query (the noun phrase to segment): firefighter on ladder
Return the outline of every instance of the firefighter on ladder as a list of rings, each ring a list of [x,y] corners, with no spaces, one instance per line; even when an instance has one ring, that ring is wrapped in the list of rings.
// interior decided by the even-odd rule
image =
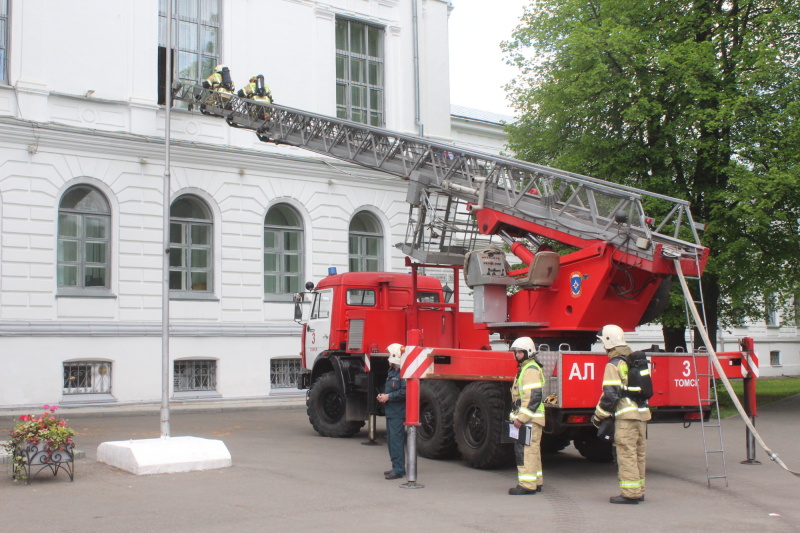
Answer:
[[[230,102],[230,95],[235,94],[235,88],[231,76],[229,68],[221,64],[215,67],[214,70],[203,83],[203,87],[215,91],[209,98],[206,103],[213,106],[224,107]],[[204,106],[201,106],[201,112],[204,112]]]
[[[529,337],[520,337],[513,342],[510,349],[519,365],[519,371],[512,385],[511,393],[514,410],[510,416],[510,420],[518,430],[525,425],[531,426],[531,442],[527,445],[520,440],[515,441],[514,449],[518,473],[518,484],[507,492],[511,495],[535,494],[542,490],[543,482],[540,445],[545,416],[543,399],[544,375],[540,364],[536,359],[535,342]]]
[[[625,340],[623,329],[615,325],[605,325],[598,336],[609,356],[609,361],[606,365],[603,378],[603,392],[592,418],[593,425],[599,426],[601,421],[614,416],[614,443],[618,468],[618,475],[621,494],[610,498],[610,503],[619,504],[637,504],[644,501],[645,487],[645,452],[646,422],[651,419],[651,414],[646,402],[638,403],[634,400],[625,396],[628,383],[628,366],[625,360],[632,352]]]
[[[273,103],[273,97],[269,87],[265,85],[263,75],[259,74],[250,78],[249,83],[237,92],[238,96],[258,101],[262,101],[268,104]],[[269,111],[265,107],[262,118],[266,120],[269,116]]]

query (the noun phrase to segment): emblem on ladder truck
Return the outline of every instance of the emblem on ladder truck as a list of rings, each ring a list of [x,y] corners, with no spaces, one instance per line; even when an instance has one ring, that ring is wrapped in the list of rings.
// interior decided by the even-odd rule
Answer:
[[[404,379],[418,379],[433,372],[433,358],[427,357],[433,349],[416,346],[408,346],[404,352],[401,359],[401,377]]]
[[[576,298],[580,296],[582,292],[582,277],[580,272],[573,272],[570,276],[570,283],[571,295]]]

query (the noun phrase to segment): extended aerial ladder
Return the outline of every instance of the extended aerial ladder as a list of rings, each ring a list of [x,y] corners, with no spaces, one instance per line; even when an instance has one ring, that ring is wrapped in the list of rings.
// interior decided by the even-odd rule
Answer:
[[[672,272],[671,259],[681,258],[686,274],[696,271],[696,258],[703,267],[708,252],[701,244],[686,201],[581,175],[352,122],[224,94],[192,84],[175,82],[174,98],[200,107],[204,113],[224,117],[231,126],[253,130],[261,141],[287,144],[398,176],[409,182],[408,198],[416,211],[403,251],[422,262],[460,265],[464,254],[452,253],[465,246],[454,246],[461,234],[478,232],[488,234],[466,218],[469,211],[492,210],[495,214],[488,223],[508,226],[507,216],[530,224],[537,234],[576,247],[585,247],[588,241],[603,241],[627,248],[626,261],[652,264],[653,271]],[[652,200],[666,214],[656,228],[651,229],[652,220],[644,213],[643,200]],[[436,196],[443,196],[443,202],[434,201]]]

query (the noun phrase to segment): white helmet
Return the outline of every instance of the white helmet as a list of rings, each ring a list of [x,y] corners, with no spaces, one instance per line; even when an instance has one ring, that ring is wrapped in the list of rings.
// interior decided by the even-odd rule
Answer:
[[[627,345],[623,331],[619,326],[613,325],[607,325],[602,328],[600,335],[596,336],[602,342],[605,349],[610,350],[615,347]]]
[[[511,351],[518,350],[525,352],[526,358],[531,356],[535,354],[536,348],[534,342],[530,337],[520,337],[515,340],[512,344],[510,348]]]
[[[401,344],[397,343],[393,343],[388,346],[389,357],[388,360],[389,364],[394,364],[401,365],[401,358],[404,348]]]

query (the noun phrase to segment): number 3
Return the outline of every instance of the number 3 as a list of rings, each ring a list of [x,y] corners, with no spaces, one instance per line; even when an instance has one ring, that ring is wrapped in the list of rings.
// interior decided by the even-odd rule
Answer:
[[[683,376],[687,377],[691,375],[691,364],[689,360],[685,360],[683,363],[684,367],[684,370],[682,374]]]

